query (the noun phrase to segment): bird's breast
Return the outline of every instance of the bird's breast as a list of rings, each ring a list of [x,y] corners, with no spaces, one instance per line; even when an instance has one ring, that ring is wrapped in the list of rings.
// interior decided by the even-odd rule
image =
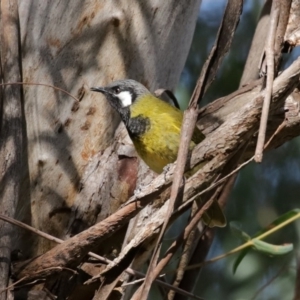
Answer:
[[[148,124],[144,133],[139,135],[133,136],[131,138],[139,155],[151,169],[157,173],[161,173],[166,165],[172,163],[176,160],[179,147],[180,139],[180,130],[173,126],[172,123],[165,122],[161,119],[151,119],[149,126]],[[191,147],[193,147],[195,143],[191,143]]]
[[[128,131],[131,138],[139,155],[151,169],[157,173],[161,173],[166,165],[172,163],[176,160],[180,142],[180,135],[182,120],[182,112],[166,103],[150,95],[146,95],[146,96],[137,100],[130,108],[130,121],[127,126]],[[190,148],[192,148],[195,144],[191,142]]]

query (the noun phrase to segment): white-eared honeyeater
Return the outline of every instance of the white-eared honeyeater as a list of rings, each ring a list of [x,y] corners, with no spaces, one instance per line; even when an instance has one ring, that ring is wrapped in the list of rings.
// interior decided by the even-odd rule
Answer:
[[[116,81],[104,87],[94,87],[90,90],[104,94],[109,103],[119,114],[126,127],[130,137],[139,155],[151,169],[157,173],[161,173],[166,165],[174,162],[177,158],[180,140],[180,134],[183,117],[183,112],[176,108],[156,97],[144,86],[136,81],[127,79]],[[218,204],[214,203],[202,219],[210,226],[225,226],[226,221],[222,211]],[[190,145],[190,150],[192,150],[196,144],[200,143],[205,137],[197,128],[195,128]]]

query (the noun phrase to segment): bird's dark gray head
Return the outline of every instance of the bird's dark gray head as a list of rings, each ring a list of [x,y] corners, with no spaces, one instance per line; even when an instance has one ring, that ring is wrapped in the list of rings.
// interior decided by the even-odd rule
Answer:
[[[144,96],[151,93],[147,88],[138,82],[130,79],[126,79],[113,82],[105,87],[92,87],[91,90],[104,94],[112,107],[117,110],[122,120],[125,124],[131,138],[136,137],[142,134],[146,131],[149,126],[149,119],[142,116],[138,116],[131,118],[131,111],[130,106],[137,102]]]
[[[92,87],[91,90],[94,91],[99,92],[105,95],[112,107],[118,111],[122,118],[125,123],[127,122],[130,115],[129,107],[141,96],[146,94],[150,94],[150,91],[144,86],[138,82],[130,79],[122,80],[115,81],[105,87]]]

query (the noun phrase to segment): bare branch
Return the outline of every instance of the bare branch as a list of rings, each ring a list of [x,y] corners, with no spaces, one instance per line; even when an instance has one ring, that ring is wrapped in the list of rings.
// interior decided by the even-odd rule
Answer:
[[[178,287],[181,283],[185,275],[185,273],[184,268],[190,263],[190,259],[194,251],[194,249],[202,235],[205,234],[205,230],[200,231],[199,226],[196,226],[191,232],[188,237],[183,243],[182,252],[180,256],[178,265],[177,270],[175,276],[171,281],[173,286],[177,286]],[[177,294],[173,291],[169,291],[167,297],[168,300],[173,300],[176,296]],[[196,213],[198,209],[198,205],[194,202],[192,207],[191,216],[192,216]],[[203,228],[203,224],[202,227],[201,229]],[[200,222],[199,225],[201,224]],[[190,290],[192,289],[187,289]]]
[[[70,93],[63,89],[50,84],[34,82],[7,82],[3,83],[0,83],[0,86],[20,85],[22,86],[26,85],[31,86],[37,86],[48,87],[61,92],[67,95],[72,98],[76,101],[80,101],[79,99],[74,96]]]
[[[161,241],[175,206],[175,202],[179,202],[178,196],[189,152],[189,146],[197,120],[199,103],[204,93],[212,82],[221,63],[223,58],[229,49],[242,11],[243,1],[239,0],[229,0],[217,35],[215,43],[206,62],[203,67],[193,94],[187,111],[185,111],[181,131],[180,145],[177,158],[177,163],[175,169],[175,174],[171,190],[171,194],[168,209],[163,226],[160,232],[149,266],[144,284],[141,287],[141,294],[138,290],[132,299],[139,299],[143,300],[148,298],[149,291],[154,278],[152,274],[158,259]]]
[[[55,242],[59,244],[63,243],[64,241],[48,234],[41,231],[21,222],[11,218],[1,215],[0,214],[0,219],[27,230],[42,237]],[[172,289],[178,293],[181,294],[186,297],[190,297],[193,299],[203,299],[193,294],[171,285],[163,281],[159,280],[155,280],[157,284],[158,284],[167,288]],[[110,260],[92,252],[89,252],[88,255],[103,262],[104,263],[108,264],[109,263],[113,263]],[[131,275],[135,276],[140,277],[144,280],[145,274],[142,273],[134,270],[130,268],[128,268],[124,271]],[[28,278],[24,277],[14,283],[14,285],[7,288],[8,289],[12,288],[14,286],[18,285],[18,283],[27,280],[27,279]],[[97,279],[99,279],[99,276],[98,276],[91,279],[86,282],[87,284],[93,282]],[[69,269],[69,270],[73,272],[74,271]]]
[[[269,36],[266,48],[267,72],[267,82],[264,101],[260,123],[257,145],[255,153],[255,162],[262,162],[264,144],[265,142],[266,130],[267,124],[272,93],[273,82],[274,78],[274,53],[275,37],[277,26],[279,15],[279,6],[273,8],[270,23],[270,29]],[[277,0],[272,4],[276,6]]]

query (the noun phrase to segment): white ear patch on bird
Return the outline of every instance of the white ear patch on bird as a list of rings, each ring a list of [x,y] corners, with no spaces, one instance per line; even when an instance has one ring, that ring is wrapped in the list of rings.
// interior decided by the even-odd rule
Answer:
[[[124,91],[120,92],[120,93],[116,95],[119,99],[121,103],[123,108],[131,105],[132,103],[132,94],[128,91]]]

